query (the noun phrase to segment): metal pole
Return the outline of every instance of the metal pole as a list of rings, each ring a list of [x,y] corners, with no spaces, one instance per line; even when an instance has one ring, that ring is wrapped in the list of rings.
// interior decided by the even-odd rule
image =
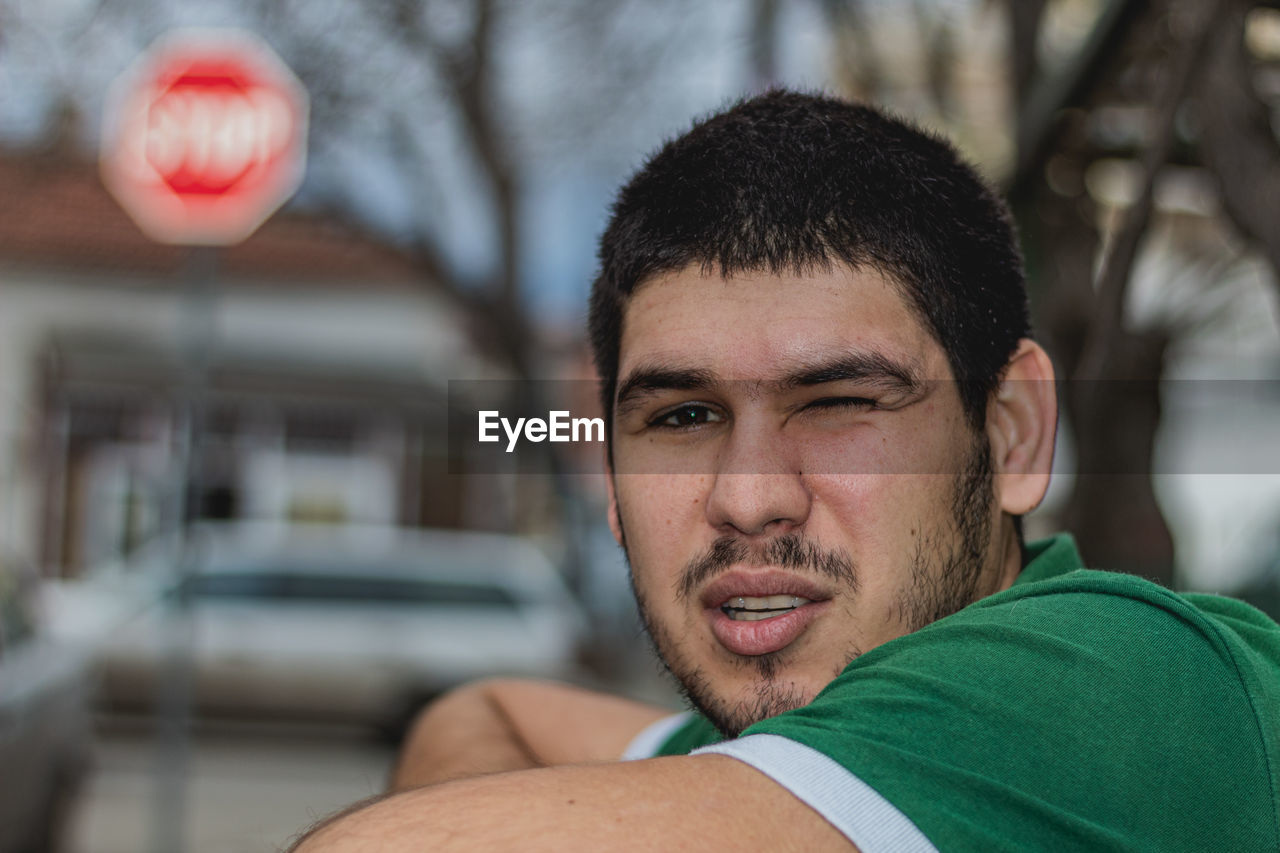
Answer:
[[[190,535],[190,523],[200,517],[201,441],[204,419],[208,367],[213,349],[213,314],[216,291],[217,248],[195,246],[189,250],[183,286],[180,325],[181,376],[176,404],[175,457],[177,475],[171,502],[172,520],[171,582],[175,597],[165,611],[162,635],[167,653],[155,695],[156,724],[155,765],[151,850],[155,853],[181,853],[186,847],[186,815],[193,678],[193,649],[196,629],[191,608],[189,582],[195,566],[197,544]]]

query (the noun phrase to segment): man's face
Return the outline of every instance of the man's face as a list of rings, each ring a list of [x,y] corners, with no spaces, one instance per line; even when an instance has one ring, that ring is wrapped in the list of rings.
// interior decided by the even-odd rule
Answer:
[[[771,715],[806,704],[854,658],[880,644],[920,627],[1008,584],[1017,568],[992,544],[999,510],[993,498],[988,442],[967,425],[945,354],[892,285],[875,272],[840,267],[806,276],[745,274],[726,280],[691,268],[646,282],[629,299],[621,341],[614,429],[611,522],[628,555],[637,601],[659,653],[697,706],[728,735]]]

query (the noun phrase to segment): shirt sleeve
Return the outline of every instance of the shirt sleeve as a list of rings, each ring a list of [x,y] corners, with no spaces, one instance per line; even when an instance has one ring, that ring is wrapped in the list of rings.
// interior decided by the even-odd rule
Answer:
[[[696,749],[716,743],[723,739],[723,735],[702,715],[689,711],[663,718],[651,724],[639,733],[628,746],[623,755],[624,760],[655,757],[687,755]]]
[[[771,734],[754,734],[695,750],[692,755],[723,754],[747,763],[771,778],[820,814],[864,853],[937,853],[937,849],[913,822],[874,789],[827,755],[797,741]]]
[[[642,729],[629,743],[621,756],[621,760],[635,760],[659,756],[661,749],[677,730],[686,725],[693,715],[689,712],[680,712],[661,718]]]
[[[906,850],[1275,850],[1278,842],[1274,780],[1258,728],[1258,714],[1242,689],[1232,652],[1202,628],[1194,609],[1164,591],[1134,595],[1130,584],[1076,580],[1069,584],[1045,583],[993,597],[861,656],[809,705],[751,726],[740,739],[707,749],[743,760],[789,789],[867,853]]]

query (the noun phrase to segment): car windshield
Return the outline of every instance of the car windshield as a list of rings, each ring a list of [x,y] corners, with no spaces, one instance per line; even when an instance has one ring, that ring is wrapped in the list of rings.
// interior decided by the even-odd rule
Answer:
[[[199,574],[190,579],[189,590],[194,598],[245,599],[283,601],[473,605],[516,609],[517,601],[509,591],[491,585],[413,578],[371,577],[318,573],[308,574],[264,568],[259,570]]]

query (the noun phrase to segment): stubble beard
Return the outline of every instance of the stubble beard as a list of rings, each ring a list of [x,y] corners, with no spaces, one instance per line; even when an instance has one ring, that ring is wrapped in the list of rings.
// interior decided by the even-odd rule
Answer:
[[[907,634],[960,610],[978,598],[978,588],[990,543],[991,509],[994,498],[990,445],[984,434],[976,435],[951,497],[949,517],[916,540],[909,561],[909,583],[893,607]],[[688,703],[714,725],[726,739],[734,738],[754,723],[806,705],[814,698],[812,690],[782,676],[793,659],[790,648],[756,656],[733,656],[736,668],[755,670],[751,695],[734,697],[718,694],[703,669],[684,654],[667,626],[657,621],[635,579],[623,532],[622,545],[627,558],[630,582],[650,645]],[[815,572],[839,580],[850,595],[857,595],[857,571],[847,553],[826,549],[793,533],[765,545],[763,556],[770,565]],[[750,552],[745,545],[730,538],[722,538],[685,568],[675,590],[678,598]],[[830,675],[834,680],[863,650],[851,644]]]
[[[950,527],[941,526],[916,540],[911,559],[910,583],[897,602],[898,622],[906,626],[905,633],[912,633],[960,610],[980,597],[979,584],[983,577],[990,541],[994,495],[994,479],[989,442],[984,435],[977,435],[971,446],[951,498]]]
[[[753,670],[749,696],[728,697],[716,692],[702,668],[684,655],[667,626],[656,620],[635,580],[634,571],[629,575],[644,627],[656,655],[676,683],[685,700],[716,727],[726,739],[735,737],[753,723],[808,704],[814,697],[813,691],[781,677],[795,657],[790,648],[753,656],[731,655],[732,665],[741,670]],[[688,598],[701,583],[738,564],[766,565],[812,574],[835,582],[850,595],[856,594],[858,583],[852,560],[843,550],[824,548],[795,534],[786,534],[752,550],[735,537],[720,537],[709,549],[686,565],[676,586],[676,599]],[[831,675],[832,679],[862,651],[852,646]]]

